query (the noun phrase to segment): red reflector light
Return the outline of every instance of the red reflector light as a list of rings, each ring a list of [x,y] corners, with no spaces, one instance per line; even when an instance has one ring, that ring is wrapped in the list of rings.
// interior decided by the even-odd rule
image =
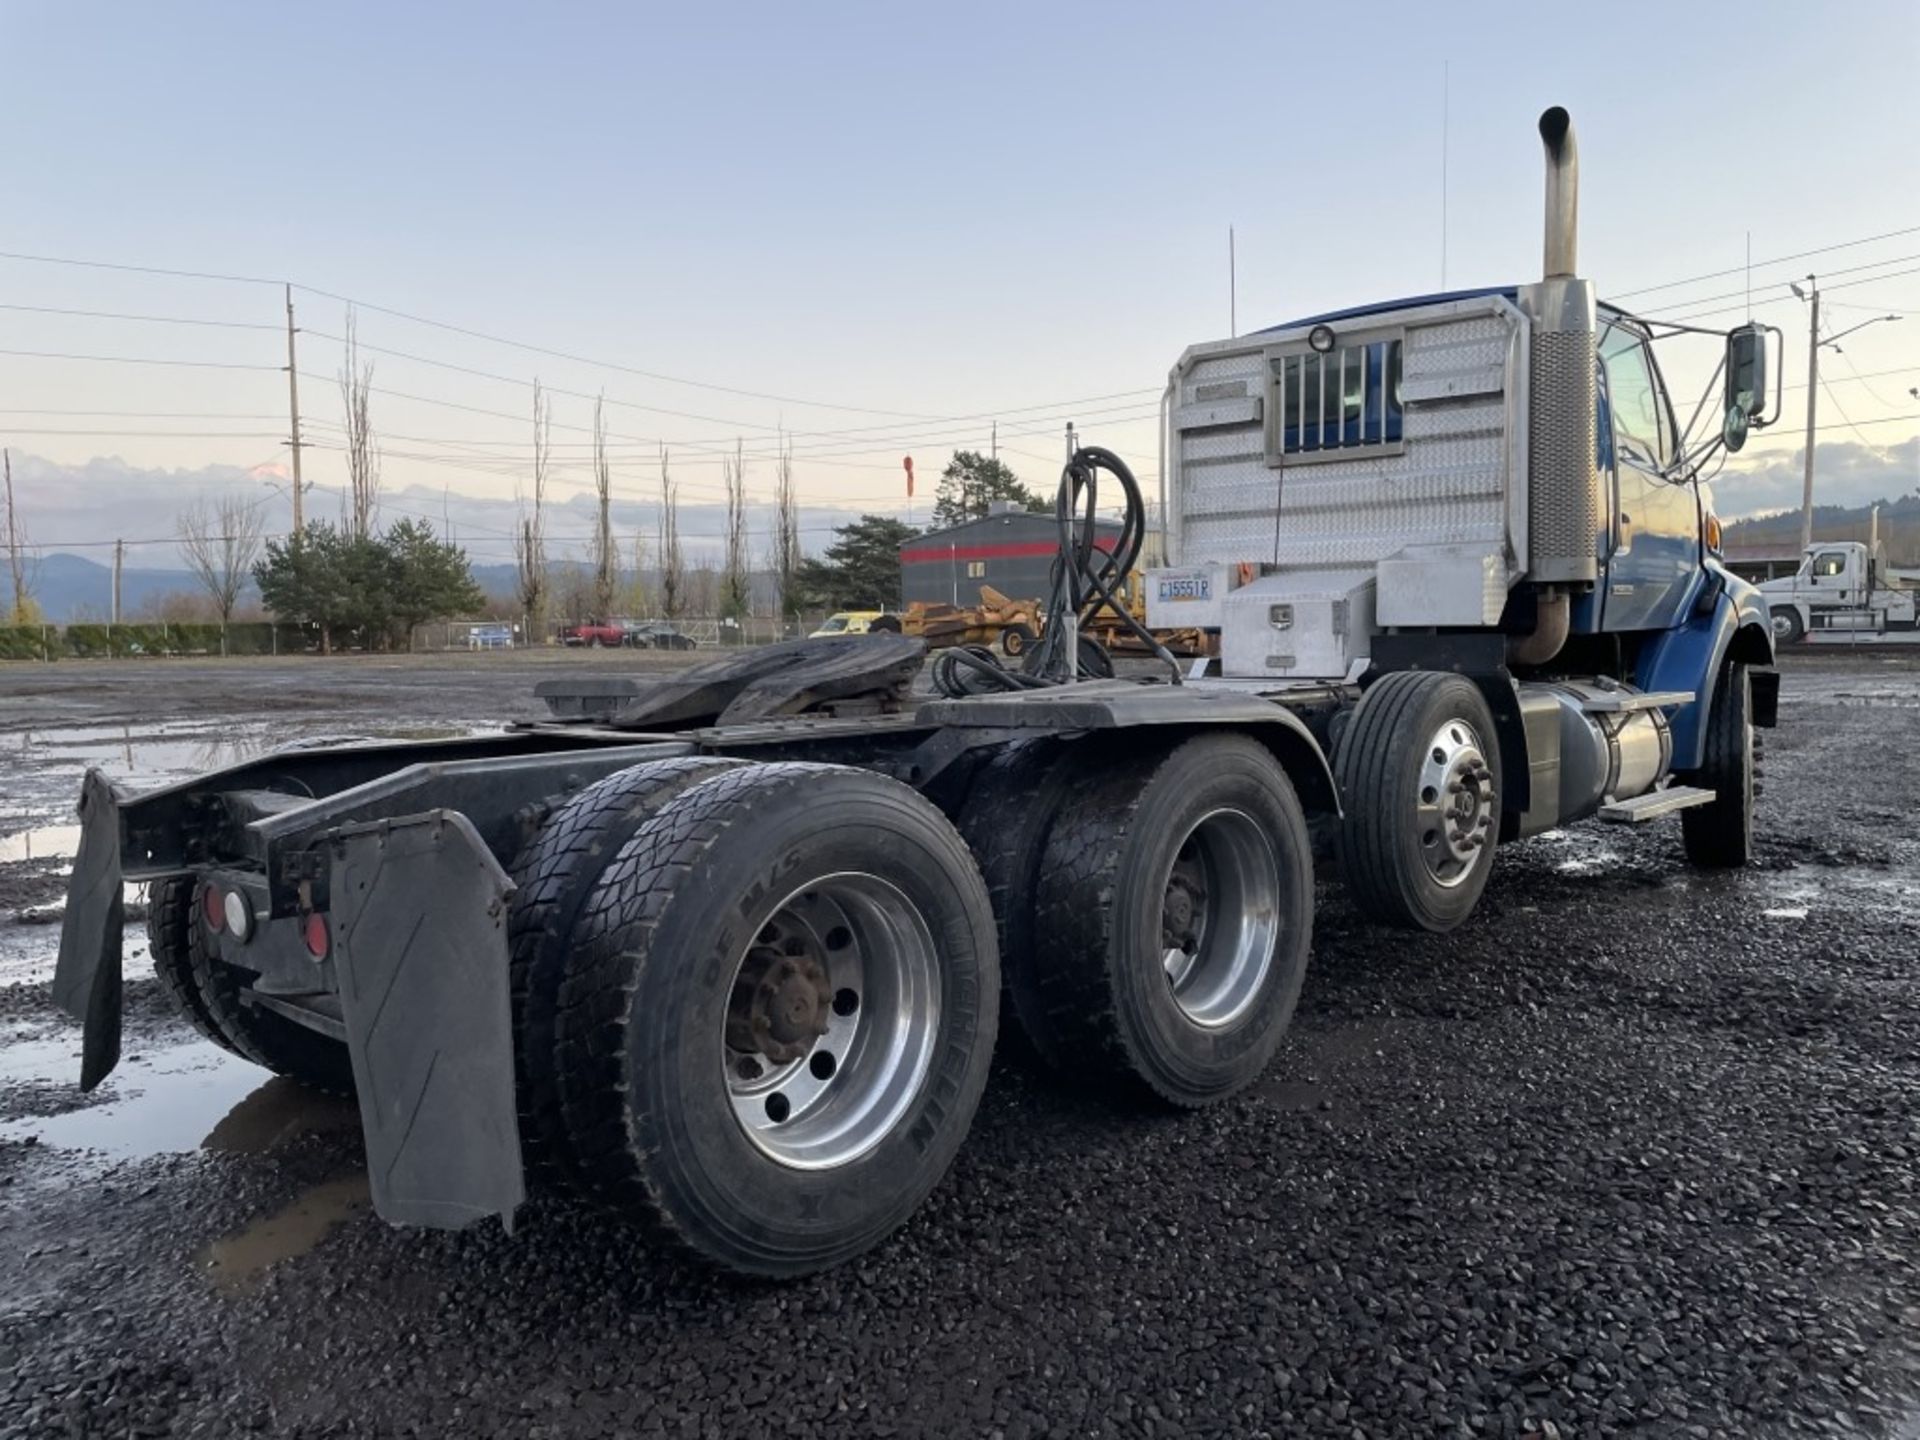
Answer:
[[[207,926],[211,931],[220,932],[225,926],[224,895],[216,886],[206,885],[202,892],[203,913]]]
[[[307,913],[303,925],[303,934],[306,947],[314,959],[325,959],[330,949],[330,936],[325,914],[316,911]]]

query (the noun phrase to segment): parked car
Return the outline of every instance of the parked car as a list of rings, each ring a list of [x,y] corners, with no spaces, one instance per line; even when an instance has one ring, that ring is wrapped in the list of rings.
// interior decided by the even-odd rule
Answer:
[[[477,624],[469,627],[468,644],[470,650],[513,648],[513,627],[509,623],[503,623]]]
[[[561,643],[566,646],[594,648],[619,646],[627,643],[625,626],[620,622],[614,621],[591,620],[563,628],[560,633]]]
[[[866,633],[883,630],[900,631],[898,619],[876,610],[838,612],[829,616],[808,638],[815,638]]]
[[[624,643],[632,647],[682,651],[696,649],[698,642],[668,621],[623,621]]]

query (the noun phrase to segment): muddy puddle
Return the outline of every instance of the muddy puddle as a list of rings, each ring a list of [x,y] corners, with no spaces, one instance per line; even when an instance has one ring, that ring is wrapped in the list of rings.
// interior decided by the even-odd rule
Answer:
[[[207,1277],[216,1289],[229,1294],[243,1293],[257,1283],[271,1266],[304,1255],[320,1243],[335,1227],[371,1210],[368,1178],[363,1172],[332,1179],[309,1188],[288,1205],[258,1219],[236,1233],[212,1243],[200,1256]]]
[[[445,739],[490,731],[498,726],[450,722],[444,725],[358,726],[347,732],[334,717],[313,717],[305,721],[280,716],[273,721],[244,723],[172,722],[154,725],[43,727],[20,730],[0,738],[0,767],[21,783],[5,798],[19,804],[44,792],[70,800],[75,782],[89,768],[99,768],[124,786],[139,790],[243,762],[278,749],[360,741]],[[28,855],[29,835],[40,830],[42,844],[61,844],[65,823],[51,814],[42,826],[0,824],[0,860],[33,858],[58,851],[37,849]]]
[[[78,1108],[64,1108],[79,1101],[80,1039],[77,1027],[51,1031],[43,1024],[0,1026],[0,1088],[34,1106],[64,1113],[32,1113],[0,1122],[0,1142],[28,1140],[52,1149],[84,1155],[106,1164],[203,1151],[262,1155],[300,1134],[357,1128],[357,1112],[351,1101],[322,1095],[197,1038],[156,1043],[129,1035],[122,1061],[108,1080]]]

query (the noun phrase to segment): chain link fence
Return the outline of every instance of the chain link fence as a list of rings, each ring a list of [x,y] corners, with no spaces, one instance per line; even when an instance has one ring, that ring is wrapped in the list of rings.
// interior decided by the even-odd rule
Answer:
[[[297,625],[261,621],[231,623],[85,623],[0,626],[0,660],[34,660],[49,662],[65,659],[236,656],[264,656],[304,653],[318,648],[318,636]]]
[[[523,621],[475,619],[441,621],[417,626],[411,632],[410,649],[416,652],[482,651],[586,645],[594,642],[641,648],[674,649],[711,649],[762,645],[806,636],[821,623],[827,612],[787,619],[759,616],[738,620],[709,617],[654,618],[615,620],[580,633],[581,622],[552,619],[531,630]]]

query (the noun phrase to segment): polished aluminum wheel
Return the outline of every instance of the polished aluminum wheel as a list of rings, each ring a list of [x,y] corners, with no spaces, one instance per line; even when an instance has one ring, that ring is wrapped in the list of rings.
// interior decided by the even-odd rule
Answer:
[[[1428,872],[1440,886],[1451,888],[1461,884],[1488,851],[1494,837],[1493,826],[1499,813],[1492,775],[1480,738],[1474,728],[1464,720],[1450,719],[1442,723],[1426,747],[1418,780],[1415,822],[1420,851]]]
[[[892,883],[868,873],[847,872],[823,877],[790,894],[773,909],[738,964],[724,1026],[720,1056],[733,1113],[750,1141],[770,1158],[797,1169],[826,1169],[848,1163],[872,1149],[894,1128],[928,1075],[940,1016],[939,970],[932,932],[918,908]]]
[[[1271,967],[1280,926],[1280,872],[1274,845],[1257,821],[1240,810],[1222,808],[1202,816],[1183,839],[1166,882],[1162,904],[1162,963],[1177,1006],[1196,1025],[1214,1029],[1232,1023],[1254,1003]]]

